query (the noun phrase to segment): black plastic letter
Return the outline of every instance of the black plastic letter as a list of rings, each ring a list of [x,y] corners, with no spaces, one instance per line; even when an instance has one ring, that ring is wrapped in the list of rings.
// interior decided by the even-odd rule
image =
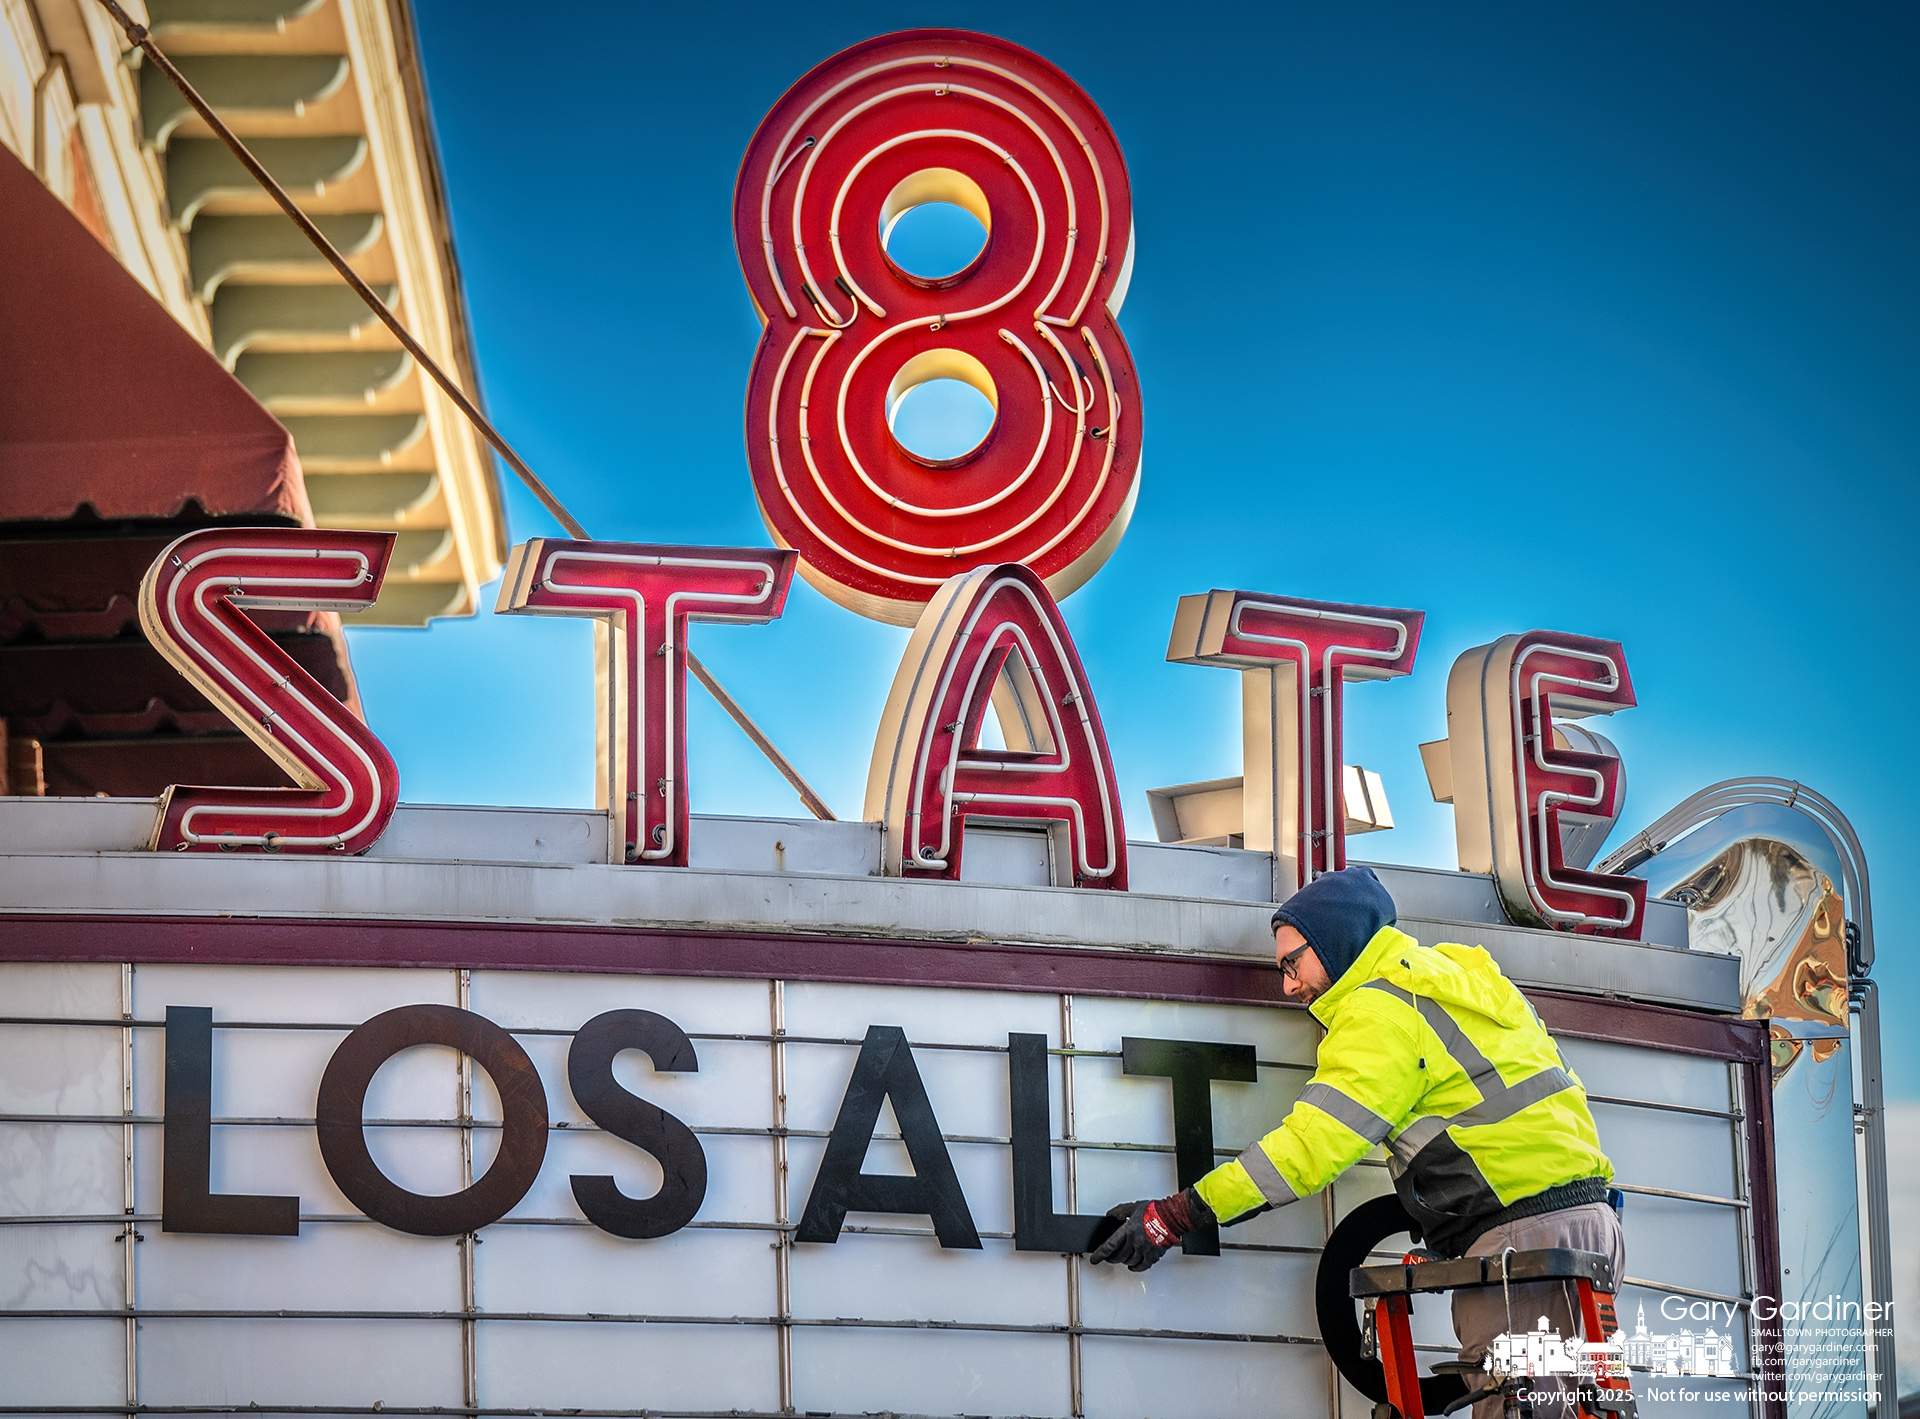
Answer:
[[[211,1143],[212,1011],[207,1007],[168,1006],[166,1011],[162,1199],[162,1229],[169,1232],[258,1235],[298,1235],[298,1197],[211,1193]]]
[[[594,1225],[621,1238],[645,1239],[666,1236],[684,1227],[703,1203],[707,1185],[707,1163],[699,1139],[681,1120],[622,1088],[611,1069],[616,1055],[628,1049],[645,1052],[656,1071],[678,1072],[699,1070],[694,1046],[675,1023],[650,1011],[627,1009],[604,1012],[577,1030],[568,1054],[568,1084],[581,1110],[603,1129],[651,1154],[662,1169],[663,1183],[654,1196],[640,1201],[622,1194],[610,1175],[572,1175],[570,1181],[578,1206]]]
[[[1009,1034],[1009,1068],[1015,1250],[1071,1253],[1090,1251],[1109,1219],[1101,1215],[1054,1213],[1047,1044],[1045,1035],[1013,1033]]]
[[[836,1242],[848,1210],[929,1215],[941,1247],[980,1249],[980,1240],[903,1030],[892,1026],[871,1026],[865,1038],[794,1240],[804,1242]],[[860,1172],[883,1102],[891,1100],[914,1171],[912,1176],[877,1175]]]
[[[1246,1044],[1206,1043],[1127,1037],[1122,1040],[1123,1071],[1128,1074],[1168,1077],[1171,1081],[1177,1179],[1181,1188],[1194,1184],[1215,1166],[1213,1125],[1210,1086],[1212,1081],[1253,1082],[1257,1079],[1255,1048]],[[1220,1252],[1217,1226],[1196,1228],[1182,1240],[1185,1254],[1215,1256]]]
[[[499,1219],[525,1195],[538,1174],[547,1146],[548,1110],[542,1083],[526,1051],[501,1027],[472,1012],[438,1004],[418,1004],[385,1011],[353,1030],[336,1050],[323,1074],[316,1107],[318,1143],[327,1169],[340,1190],[370,1218],[396,1230],[423,1236],[452,1236],[474,1231]],[[499,1153],[485,1174],[468,1188],[449,1195],[420,1195],[400,1187],[382,1173],[367,1148],[363,1120],[365,1096],[374,1075],[387,1059],[412,1045],[438,1044],[462,1051],[486,1068],[504,1109]]]

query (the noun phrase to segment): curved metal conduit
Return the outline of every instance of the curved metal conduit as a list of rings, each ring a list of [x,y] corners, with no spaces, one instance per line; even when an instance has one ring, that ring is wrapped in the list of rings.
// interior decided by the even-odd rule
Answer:
[[[1859,1018],[1854,1032],[1862,1098],[1855,1115],[1864,1137],[1871,1298],[1890,1317],[1893,1299],[1879,1014],[1876,983],[1869,978],[1875,954],[1867,857],[1848,819],[1829,798],[1795,781],[1754,775],[1718,782],[1689,796],[1605,859],[1596,870],[1605,873],[1630,873],[1682,835],[1733,808],[1753,804],[1775,804],[1798,809],[1818,823],[1829,838],[1841,863],[1845,896],[1852,913],[1848,943],[1850,1011]],[[1875,1366],[1878,1395],[1876,1419],[1898,1419],[1900,1409],[1894,1337],[1875,1337]]]

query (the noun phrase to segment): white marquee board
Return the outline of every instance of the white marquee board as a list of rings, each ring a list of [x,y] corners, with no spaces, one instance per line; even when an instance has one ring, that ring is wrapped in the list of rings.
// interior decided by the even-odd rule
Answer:
[[[1233,1154],[1280,1120],[1308,1076],[1319,1031],[1299,1010],[1002,991],[519,971],[11,963],[0,975],[0,1297],[9,1362],[0,1366],[0,1405],[123,1408],[132,1382],[143,1405],[574,1411],[781,1412],[784,1329],[793,1409],[799,1412],[1072,1415],[1075,1355],[1084,1415],[1215,1416],[1231,1412],[1368,1413],[1351,1388],[1340,1407],[1313,1313],[1312,1276],[1331,1221],[1389,1186],[1377,1161],[1355,1169],[1331,1193],[1226,1231],[1220,1257],[1171,1256],[1146,1276],[1012,1247],[1007,1035],[1047,1036],[1056,1209],[1089,1212],[1175,1188],[1170,1082],[1121,1072],[1123,1036],[1252,1045],[1258,1081],[1211,1086],[1216,1151]],[[312,1126],[320,1074],[349,1029],[386,1009],[423,1002],[465,1007],[511,1031],[539,1068],[553,1125],[543,1167],[528,1194],[473,1244],[397,1233],[360,1215],[327,1175]],[[1747,1289],[1743,1167],[1729,1064],[1645,1047],[1568,1039],[1564,1053],[1597,1096],[1596,1115],[1629,1197],[1629,1274],[1730,1296]],[[837,1243],[791,1245],[787,1306],[780,1297],[781,1228],[801,1216],[863,1036],[875,1024],[904,1029],[983,1244],[979,1251],[940,1248],[925,1217],[851,1213]],[[698,1072],[658,1073],[635,1051],[615,1064],[621,1083],[692,1126],[708,1158],[708,1193],[691,1226],[662,1239],[627,1241],[588,1224],[568,1187],[570,1174],[609,1174],[634,1197],[659,1186],[651,1158],[590,1124],[568,1092],[566,1045],[587,1018],[621,1007],[659,1012],[693,1037]],[[158,1221],[166,1007],[209,1006],[214,1018],[212,1190],[300,1197],[297,1238],[170,1234]],[[461,1056],[431,1045],[397,1055],[376,1076],[364,1117],[375,1159],[396,1183],[426,1194],[462,1187]],[[473,1170],[482,1173],[498,1144],[498,1102],[474,1068]],[[865,1170],[910,1171],[885,1112]],[[1444,1346],[1451,1333],[1438,1303],[1417,1308],[1418,1338]],[[785,1069],[788,1173],[778,1176],[776,1068]],[[1660,1297],[1629,1286],[1620,1313],[1630,1329],[1638,1300]]]

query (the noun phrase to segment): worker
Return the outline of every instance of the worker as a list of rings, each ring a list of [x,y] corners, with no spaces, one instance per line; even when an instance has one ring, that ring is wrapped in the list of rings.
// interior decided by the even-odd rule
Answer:
[[[1570,1248],[1602,1253],[1623,1276],[1624,1244],[1618,1214],[1608,1201],[1612,1167],[1600,1144],[1584,1091],[1530,1005],[1482,948],[1448,944],[1426,947],[1396,928],[1396,905],[1370,868],[1356,866],[1319,876],[1283,903],[1271,918],[1283,992],[1307,1006],[1325,1029],[1314,1073],[1282,1124],[1239,1155],[1173,1196],[1114,1207],[1120,1226],[1090,1257],[1145,1272],[1195,1226],[1236,1223],[1317,1192],[1382,1143],[1396,1191],[1427,1249],[1442,1256],[1498,1256],[1507,1249]],[[1453,1316],[1463,1361],[1478,1364],[1492,1341],[1511,1327],[1500,1287],[1453,1292]],[[1580,1332],[1565,1286],[1537,1283],[1511,1287],[1512,1330],[1529,1331],[1543,1315],[1563,1337]],[[1542,1377],[1533,1393],[1537,1419],[1571,1412],[1566,1395]],[[1504,1403],[1497,1396],[1476,1403],[1474,1419],[1500,1419]]]

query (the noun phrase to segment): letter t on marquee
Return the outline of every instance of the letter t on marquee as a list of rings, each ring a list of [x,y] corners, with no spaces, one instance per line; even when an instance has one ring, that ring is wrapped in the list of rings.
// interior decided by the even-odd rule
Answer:
[[[1242,670],[1244,847],[1295,858],[1298,886],[1345,866],[1343,683],[1350,680],[1394,678],[1411,672],[1424,619],[1424,612],[1313,601],[1240,591],[1218,590],[1180,598],[1167,656],[1170,662],[1220,666]]]
[[[496,607],[497,612],[594,617],[607,625],[607,661],[597,679],[604,682],[603,751],[610,822],[609,861],[681,866],[687,863],[689,810],[686,789],[685,696],[687,627],[690,621],[764,623],[781,615],[798,554],[788,551],[667,546],[536,539],[515,548],[506,567]]]

